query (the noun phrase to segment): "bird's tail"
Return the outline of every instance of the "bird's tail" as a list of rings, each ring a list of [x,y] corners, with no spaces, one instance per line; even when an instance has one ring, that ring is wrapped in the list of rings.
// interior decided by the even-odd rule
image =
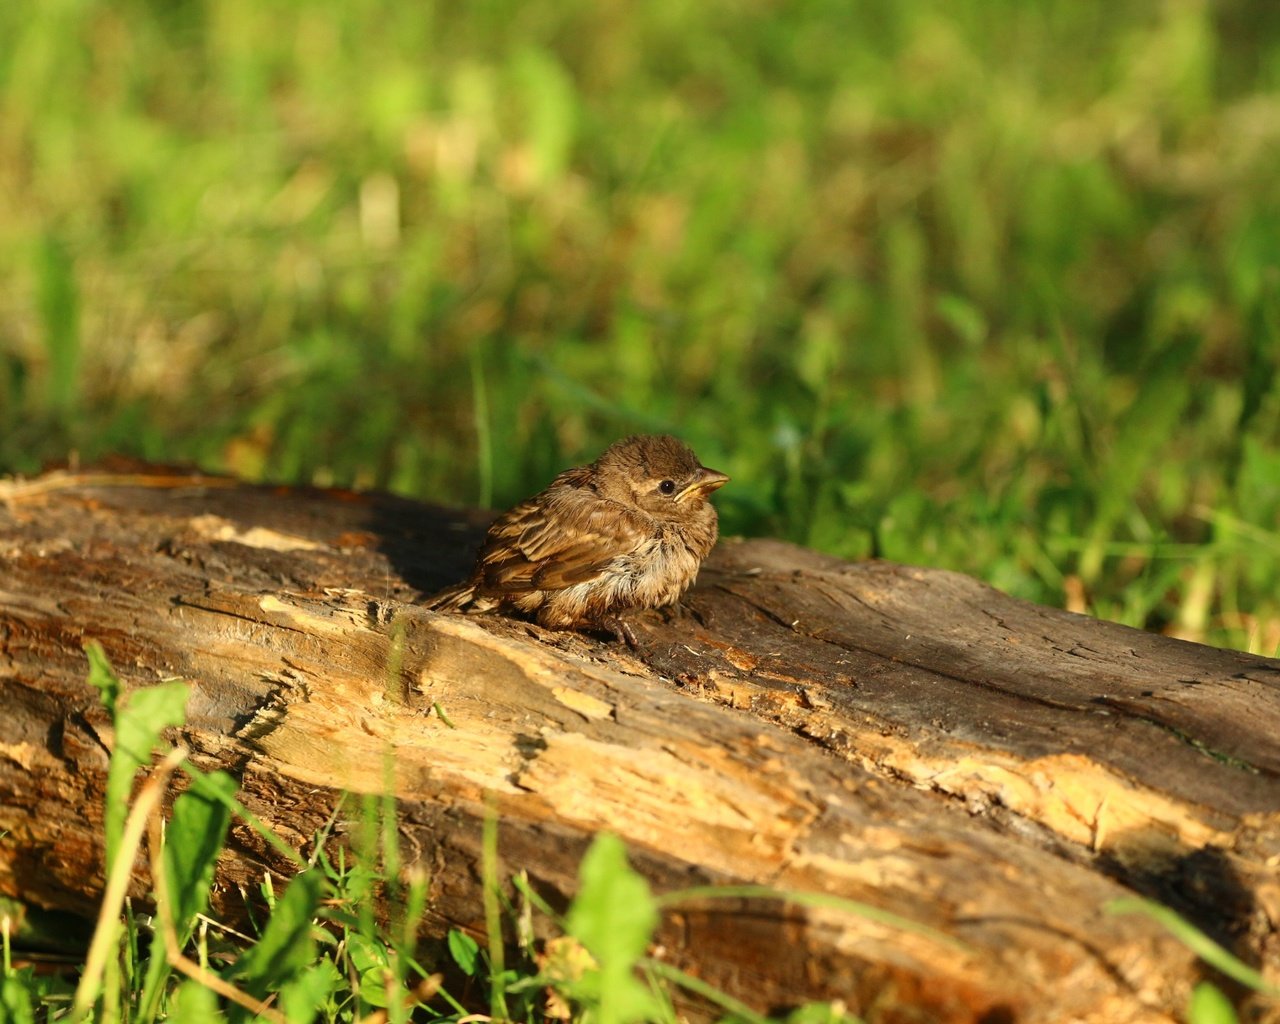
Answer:
[[[475,588],[472,582],[468,580],[445,589],[435,594],[425,602],[425,607],[430,610],[443,612],[452,611],[466,611],[475,597]]]

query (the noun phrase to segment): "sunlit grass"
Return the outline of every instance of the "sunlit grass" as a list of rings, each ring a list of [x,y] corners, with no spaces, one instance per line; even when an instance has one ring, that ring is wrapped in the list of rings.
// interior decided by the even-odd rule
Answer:
[[[1239,19],[1200,4],[945,1],[787,5],[551,3],[442,5],[80,2],[0,8],[0,344],[0,469],[32,471],[45,459],[121,451],[265,478],[384,487],[444,502],[512,501],[628,430],[676,430],[735,481],[718,496],[727,530],[783,536],[849,557],[875,555],[972,572],[1016,594],[1198,639],[1275,653],[1280,569],[1280,401],[1274,388],[1280,329],[1280,19]]]

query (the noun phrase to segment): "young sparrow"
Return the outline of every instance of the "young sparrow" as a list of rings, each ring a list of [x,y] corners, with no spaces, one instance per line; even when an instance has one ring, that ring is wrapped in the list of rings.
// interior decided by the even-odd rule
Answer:
[[[617,616],[623,611],[672,605],[692,583],[717,538],[717,515],[707,496],[728,481],[726,474],[702,466],[691,449],[675,437],[641,435],[614,442],[593,464],[562,471],[544,491],[518,504],[491,524],[471,578],[436,595],[426,606],[435,610],[520,612],[533,615],[544,628],[601,628],[630,641],[630,632]]]

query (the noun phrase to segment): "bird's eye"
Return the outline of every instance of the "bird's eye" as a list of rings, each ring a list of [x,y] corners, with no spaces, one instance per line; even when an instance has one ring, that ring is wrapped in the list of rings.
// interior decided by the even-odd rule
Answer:
[[[662,480],[658,486],[658,490],[665,495],[669,495],[673,494],[676,488],[675,482],[671,480]]]

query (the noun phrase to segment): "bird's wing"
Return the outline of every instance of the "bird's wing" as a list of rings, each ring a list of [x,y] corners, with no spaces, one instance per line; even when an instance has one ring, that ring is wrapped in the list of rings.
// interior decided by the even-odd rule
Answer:
[[[603,498],[582,486],[583,480],[571,478],[572,471],[561,475],[546,491],[514,507],[491,527],[480,558],[481,590],[492,595],[559,589],[595,579],[618,557],[631,553],[652,536],[652,525],[639,513]]]

